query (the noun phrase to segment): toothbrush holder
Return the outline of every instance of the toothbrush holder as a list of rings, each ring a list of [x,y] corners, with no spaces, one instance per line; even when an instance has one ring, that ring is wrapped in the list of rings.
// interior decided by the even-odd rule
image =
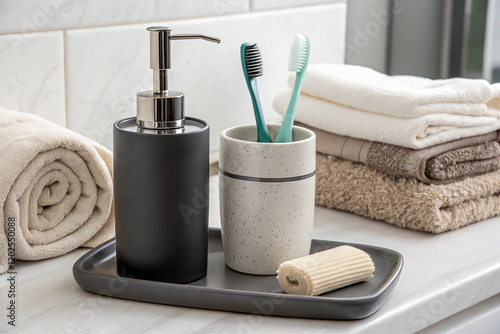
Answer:
[[[232,269],[243,273],[259,275],[275,275],[280,264],[285,261],[308,255],[310,251],[314,219],[315,197],[315,133],[307,129],[294,126],[292,132],[292,142],[282,143],[269,143],[257,142],[256,129],[255,125],[243,125],[222,131],[220,141],[219,184],[222,241],[226,264]],[[279,125],[268,125],[269,134],[274,139],[279,129]]]

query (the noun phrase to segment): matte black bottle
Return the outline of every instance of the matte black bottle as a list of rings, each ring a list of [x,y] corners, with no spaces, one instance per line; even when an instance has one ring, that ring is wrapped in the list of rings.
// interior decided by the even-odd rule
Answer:
[[[167,71],[170,67],[170,40],[200,38],[215,42],[219,39],[200,35],[171,35],[169,27],[150,27],[151,49],[151,67],[153,71],[153,90],[137,94],[137,117],[124,119],[115,123],[113,128],[114,172],[117,271],[119,275],[133,278],[175,283],[187,283],[205,277],[207,269],[209,156],[209,126],[205,121],[184,116],[184,93],[168,90]]]

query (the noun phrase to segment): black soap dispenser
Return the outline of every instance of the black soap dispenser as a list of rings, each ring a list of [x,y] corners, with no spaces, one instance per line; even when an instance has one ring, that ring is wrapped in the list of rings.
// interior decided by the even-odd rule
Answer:
[[[205,277],[207,269],[208,223],[209,141],[209,125],[203,120],[184,116],[184,93],[168,90],[168,76],[167,71],[170,67],[170,41],[180,39],[202,39],[219,43],[219,39],[195,34],[173,35],[170,27],[150,27],[150,65],[153,70],[153,91],[137,93],[137,116],[116,122],[113,129],[116,256],[118,274],[125,277],[174,283],[187,283]]]

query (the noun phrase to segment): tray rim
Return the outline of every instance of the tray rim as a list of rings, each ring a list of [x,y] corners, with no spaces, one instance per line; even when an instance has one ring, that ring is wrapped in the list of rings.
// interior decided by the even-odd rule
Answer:
[[[313,239],[314,242],[331,242],[361,248],[369,248],[374,250],[386,252],[395,255],[396,260],[388,278],[377,290],[370,294],[362,296],[350,297],[331,297],[322,295],[316,296],[293,295],[284,293],[243,290],[224,288],[162,282],[123,277],[118,275],[98,274],[84,269],[83,264],[95,255],[116,242],[114,237],[91,250],[80,257],[73,265],[73,275],[75,280],[81,288],[87,291],[98,294],[97,292],[87,288],[80,282],[79,275],[95,278],[99,280],[108,279],[115,279],[136,284],[142,284],[173,289],[178,291],[187,290],[210,292],[227,295],[239,295],[251,297],[278,298],[300,302],[308,302],[321,301],[331,303],[353,303],[366,301],[370,301],[379,297],[386,292],[390,294],[395,285],[399,279],[404,263],[404,258],[401,253],[391,249],[372,245],[331,240]],[[209,228],[209,237],[220,236],[221,232],[220,228]],[[359,318],[345,319],[350,320],[360,319],[369,316],[377,311],[385,302],[385,299],[378,308],[369,314]],[[141,301],[140,299],[133,299],[116,296],[110,296],[121,299]],[[162,303],[168,305],[187,307],[183,305]],[[262,275],[253,275],[241,273],[239,274],[260,277]],[[207,309],[203,307],[189,306],[188,307]]]

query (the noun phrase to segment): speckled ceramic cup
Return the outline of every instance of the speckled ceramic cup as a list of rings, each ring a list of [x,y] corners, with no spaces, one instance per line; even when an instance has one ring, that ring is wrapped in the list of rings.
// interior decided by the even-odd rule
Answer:
[[[219,173],[221,227],[225,262],[230,268],[243,273],[262,275],[274,275],[282,262],[309,254],[314,220],[315,192],[315,134],[310,130],[299,127],[293,127],[291,143],[264,143],[256,142],[256,132],[255,125],[245,125],[227,129],[221,133]],[[273,140],[279,129],[279,125],[268,125],[270,134]]]

